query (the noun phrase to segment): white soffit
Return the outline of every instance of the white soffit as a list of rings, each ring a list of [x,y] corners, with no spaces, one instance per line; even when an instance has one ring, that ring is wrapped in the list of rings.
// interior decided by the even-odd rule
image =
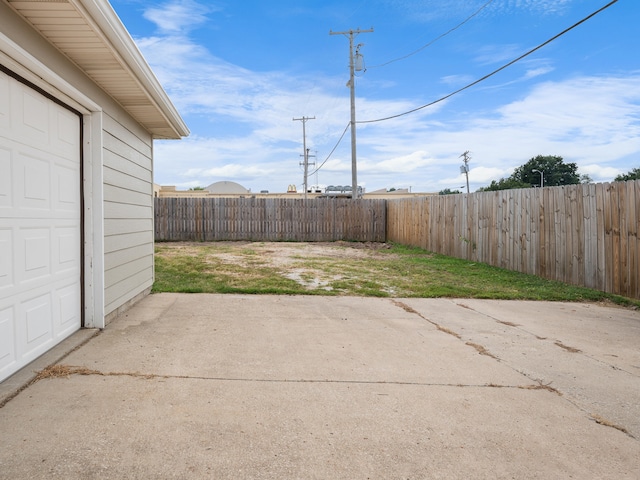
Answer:
[[[114,99],[157,139],[176,139],[189,135],[189,130],[110,4],[105,0],[4,0],[38,32],[82,70],[97,84]]]

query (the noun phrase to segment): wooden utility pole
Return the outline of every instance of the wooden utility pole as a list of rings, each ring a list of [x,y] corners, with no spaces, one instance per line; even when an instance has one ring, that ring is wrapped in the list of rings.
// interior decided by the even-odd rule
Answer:
[[[308,117],[304,116],[300,118],[293,118],[293,121],[301,121],[303,128],[303,147],[304,167],[304,178],[303,182],[304,194],[304,198],[307,199],[307,193],[308,171],[308,150],[306,146],[306,131],[305,124],[306,126],[306,121],[315,119],[315,117]]]
[[[330,35],[337,35],[341,34],[349,37],[349,59],[350,79],[347,85],[350,87],[351,115],[350,123],[351,127],[351,145],[352,167],[352,198],[357,199],[359,195],[357,177],[356,143],[356,125],[355,102],[355,74],[356,66],[354,60],[353,41],[355,36],[361,33],[369,33],[374,31],[373,28],[366,30],[360,30],[359,28],[355,30],[336,32],[330,31]]]
[[[469,155],[469,151],[465,151],[460,157],[464,157],[463,160],[463,164],[460,168],[461,173],[464,173],[466,176],[466,183],[467,193],[469,193],[469,168],[468,164],[471,158]]]

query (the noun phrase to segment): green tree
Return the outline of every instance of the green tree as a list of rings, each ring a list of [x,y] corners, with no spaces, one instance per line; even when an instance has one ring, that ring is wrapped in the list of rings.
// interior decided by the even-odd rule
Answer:
[[[452,190],[449,188],[445,188],[439,192],[439,195],[443,195],[458,194],[463,193],[458,190]]]
[[[543,186],[556,186],[576,184],[581,183],[581,177],[577,172],[578,168],[575,163],[564,163],[562,156],[546,156],[538,155],[523,165],[515,169],[510,178],[514,180],[530,186],[540,186],[541,182],[541,174],[544,178]]]
[[[520,188],[529,188],[533,186],[552,186],[569,185],[583,183],[590,183],[592,179],[587,175],[579,175],[577,172],[577,165],[574,163],[564,163],[562,156],[546,156],[538,155],[523,165],[515,169],[512,175],[507,178],[503,178],[498,181],[492,181],[489,186],[479,189],[479,191],[490,191]]]
[[[618,181],[639,180],[640,178],[640,168],[634,168],[626,174],[622,174],[615,177],[614,181]]]
[[[204,190],[204,187],[199,186],[195,187],[189,188],[189,191],[200,191]]]
[[[583,174],[581,175],[580,176],[580,183],[585,184],[594,183],[592,178],[587,174]]]
[[[489,186],[480,188],[478,191],[494,191],[511,189],[524,188],[530,188],[531,185],[513,179],[510,177],[508,178],[502,178],[498,181],[493,180]]]

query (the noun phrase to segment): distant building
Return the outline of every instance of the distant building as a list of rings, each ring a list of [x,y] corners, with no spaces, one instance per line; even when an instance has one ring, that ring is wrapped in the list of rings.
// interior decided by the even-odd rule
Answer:
[[[204,188],[206,191],[213,194],[251,194],[250,190],[235,182],[229,181],[220,181],[212,184]]]

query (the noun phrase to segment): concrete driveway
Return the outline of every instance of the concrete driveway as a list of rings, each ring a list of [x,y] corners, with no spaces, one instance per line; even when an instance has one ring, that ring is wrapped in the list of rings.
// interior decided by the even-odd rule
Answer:
[[[30,372],[23,372],[0,385],[0,435],[0,478],[131,479],[198,478],[233,479],[426,479],[513,478],[640,479],[640,312],[588,304],[437,299],[382,299],[343,297],[157,294],[148,297],[100,332],[82,331],[47,358],[55,358],[80,341],[80,345],[46,371],[50,375],[31,384],[11,398]]]

